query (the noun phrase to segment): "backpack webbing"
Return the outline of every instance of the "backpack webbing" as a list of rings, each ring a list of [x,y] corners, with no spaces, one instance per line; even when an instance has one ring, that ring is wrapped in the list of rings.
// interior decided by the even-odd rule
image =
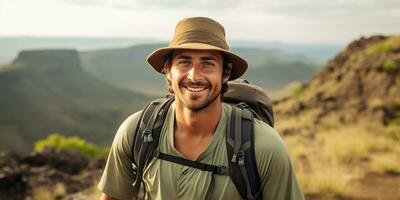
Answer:
[[[164,98],[153,101],[145,107],[140,118],[140,121],[135,131],[134,148],[133,155],[136,174],[135,193],[139,191],[142,181],[143,171],[153,157],[206,171],[212,172],[212,180],[205,199],[210,199],[215,184],[214,175],[229,175],[243,199],[260,199],[261,195],[260,182],[255,159],[254,146],[253,114],[247,108],[246,104],[242,103],[237,106],[233,106],[232,112],[228,126],[226,141],[229,169],[225,166],[218,166],[206,164],[162,153],[158,151],[159,138],[168,110],[174,99],[172,98]]]
[[[159,137],[162,127],[164,121],[167,114],[168,109],[173,101],[173,98],[165,98],[159,99],[153,101],[147,105],[141,115],[138,126],[136,127],[133,148],[133,167],[135,172],[136,178],[134,187],[134,191],[137,195],[142,182],[143,171],[151,159],[153,158],[154,150],[157,149],[159,141]]]
[[[237,189],[244,199],[260,199],[261,197],[260,180],[255,159],[254,138],[254,127],[253,123],[254,117],[252,112],[248,109],[246,104],[241,103],[233,107],[227,132],[227,140],[226,145],[228,157],[230,174],[229,174]]]

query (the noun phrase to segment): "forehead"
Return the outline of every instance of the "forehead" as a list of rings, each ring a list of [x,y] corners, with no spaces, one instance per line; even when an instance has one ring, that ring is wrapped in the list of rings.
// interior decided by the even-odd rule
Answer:
[[[221,52],[220,51],[212,50],[196,50],[178,49],[180,50],[175,50],[173,53],[173,58],[177,58],[183,56],[193,58],[213,58],[217,60],[222,60],[223,58],[223,56]]]

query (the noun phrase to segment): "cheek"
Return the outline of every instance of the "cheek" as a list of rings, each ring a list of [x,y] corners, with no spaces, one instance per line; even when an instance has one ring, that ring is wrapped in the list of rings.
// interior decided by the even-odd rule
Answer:
[[[182,79],[182,73],[181,73],[177,70],[173,70],[172,68],[171,70],[168,77],[171,82],[176,84],[180,84],[179,83]]]

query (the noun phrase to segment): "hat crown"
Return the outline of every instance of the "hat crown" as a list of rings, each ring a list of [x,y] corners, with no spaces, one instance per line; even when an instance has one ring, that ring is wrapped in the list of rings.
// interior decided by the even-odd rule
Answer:
[[[193,17],[189,18],[186,18],[180,21],[176,26],[174,34],[172,39],[170,43],[169,42],[169,47],[177,46],[188,43],[202,43],[207,44],[218,47],[222,49],[229,50],[229,47],[225,39],[225,31],[223,26],[214,20],[204,17]]]

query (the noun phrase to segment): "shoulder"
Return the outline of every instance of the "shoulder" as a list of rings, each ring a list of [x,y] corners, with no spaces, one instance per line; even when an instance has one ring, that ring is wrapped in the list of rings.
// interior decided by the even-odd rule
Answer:
[[[112,148],[120,152],[121,151],[128,153],[126,154],[131,154],[134,140],[135,132],[135,131],[140,119],[140,117],[143,111],[141,110],[127,117],[122,123],[118,129],[113,141]]]
[[[257,119],[254,119],[254,133],[255,143],[254,141],[255,149],[256,159],[258,167],[260,174],[266,174],[268,169],[275,168],[285,169],[290,167],[291,163],[288,151],[286,146],[282,138],[278,132],[273,128],[266,123]]]
[[[283,150],[286,151],[286,147],[281,136],[280,135],[276,130],[266,123],[260,120],[256,119],[254,119],[254,128],[255,144],[256,150],[265,151],[275,151],[279,150],[279,151]],[[266,153],[268,152],[263,152]]]

